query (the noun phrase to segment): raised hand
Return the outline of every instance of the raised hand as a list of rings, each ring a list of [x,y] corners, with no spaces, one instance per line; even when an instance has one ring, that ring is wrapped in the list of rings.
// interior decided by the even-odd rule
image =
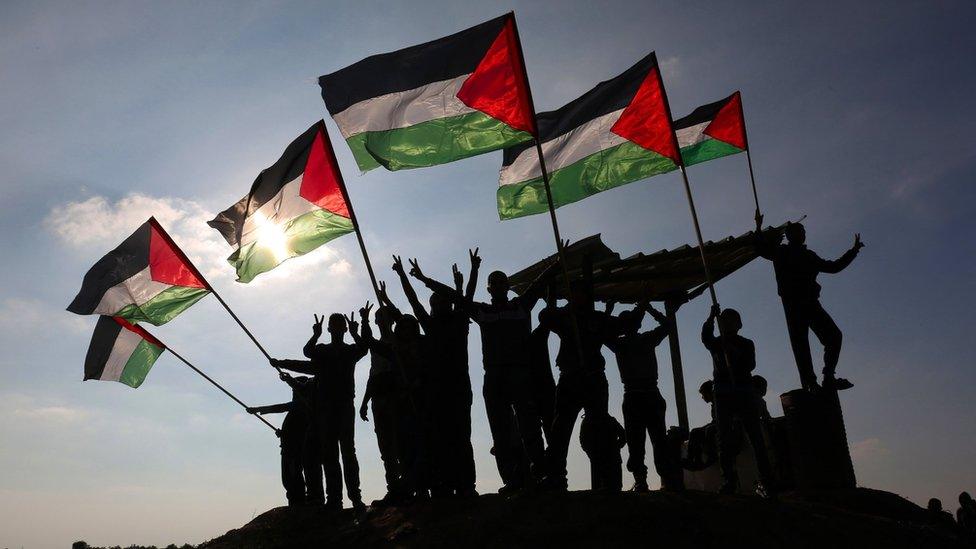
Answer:
[[[709,318],[712,319],[717,318],[721,312],[719,306],[715,304],[713,304],[710,309],[710,314]]]
[[[346,320],[348,329],[350,333],[357,333],[359,324],[355,319],[355,312],[350,312],[350,315],[345,315]]]
[[[389,302],[389,298],[387,292],[386,285],[384,281],[379,281],[379,293],[380,305],[381,307],[385,304]]]
[[[865,246],[861,239],[860,233],[856,233],[854,241],[853,248],[855,251],[859,250]]]
[[[455,262],[452,266],[452,270],[453,278],[456,290],[460,293],[462,291],[464,279],[463,275]]]
[[[367,301],[365,305],[359,311],[360,317],[364,322],[368,321],[370,312],[374,306],[371,302]]]
[[[422,280],[424,277],[423,273],[416,258],[412,258],[408,260],[411,267],[409,274],[418,280]]]
[[[279,376],[281,380],[287,383],[290,383],[294,379],[291,375],[286,372],[280,372]],[[273,363],[277,361],[273,359]]]
[[[473,250],[469,250],[469,257],[472,268],[477,268],[481,266],[482,259],[479,255],[479,248],[477,247]]]
[[[364,421],[368,422],[369,421],[367,411],[368,413],[367,404],[368,403],[364,402],[363,403],[360,408],[359,411],[360,418]]]
[[[313,314],[315,321],[312,327],[313,335],[317,337],[321,335],[323,330],[322,326],[325,319],[325,315],[320,316],[316,314]]]
[[[404,275],[404,270],[402,262],[401,257],[397,255],[393,255],[393,263],[392,267],[393,271],[402,276]]]
[[[247,413],[254,415],[257,415],[258,413],[257,409],[254,407],[247,407],[246,409]]]

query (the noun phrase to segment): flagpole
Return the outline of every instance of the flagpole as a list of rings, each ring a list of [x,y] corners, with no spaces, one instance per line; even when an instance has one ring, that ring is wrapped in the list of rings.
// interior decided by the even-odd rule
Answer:
[[[357,239],[377,302],[379,307],[381,303],[379,288],[373,267],[371,263],[354,209],[352,202],[348,194],[342,173],[339,167],[336,155],[323,120],[320,122],[321,126],[321,131],[323,132],[333,170],[337,177],[338,185],[346,205]]]
[[[550,183],[549,174],[547,169],[539,135],[534,101],[525,66],[524,54],[514,12],[510,12],[516,44],[525,82],[528,105],[532,115],[533,136],[547,199],[548,208],[559,260],[564,277],[566,296],[579,359],[581,367],[585,369],[585,358],[578,318],[571,299],[572,292],[568,264],[565,257],[564,245],[560,235]]]
[[[271,361],[272,358],[265,349],[224,300],[216,290],[176,244],[172,238],[158,222],[154,217],[150,217],[150,221],[158,230],[163,238],[170,244],[172,248],[180,257],[192,270],[194,275],[197,276],[237,323],[257,347],[267,360]],[[274,367],[281,373],[281,368]]]
[[[704,242],[697,213],[681,151],[674,128],[672,116],[667,94],[656,56],[656,51],[653,55],[655,69],[668,121],[669,131],[671,135],[678,166],[681,173],[697,239],[705,277],[713,307],[717,311],[721,310],[714,287],[713,280],[704,249]],[[715,319],[718,326],[720,342],[726,367],[730,376],[732,375],[731,362],[729,356],[725,335],[720,322]]]
[[[741,93],[735,92],[739,95],[740,111],[742,112],[743,134],[745,141],[749,173],[751,182],[751,186],[754,198],[755,206],[755,220],[758,226],[760,225],[761,211],[758,199],[757,189],[751,157],[751,149],[749,145],[748,136],[745,122],[744,109],[742,106]]]
[[[249,409],[247,405],[202,371],[196,367],[183,357],[167,346],[166,348],[174,356],[217,388],[240,405],[246,410]],[[279,429],[275,427],[264,418],[257,414],[249,414],[252,415],[265,424],[277,433]]]

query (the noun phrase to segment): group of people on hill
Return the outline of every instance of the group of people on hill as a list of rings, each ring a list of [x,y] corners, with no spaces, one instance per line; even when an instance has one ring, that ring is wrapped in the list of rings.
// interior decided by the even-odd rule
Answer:
[[[487,277],[488,303],[474,300],[481,261],[477,249],[471,251],[468,281],[454,264],[452,285],[429,278],[413,258],[408,270],[396,255],[392,267],[400,282],[412,312],[400,311],[380,283],[378,308],[367,302],[356,314],[316,317],[303,352],[307,360],[271,360],[294,393],[289,403],[248,409],[253,413],[288,412],[281,431],[282,479],[290,505],[321,504],[341,510],[343,480],[353,508],[364,511],[354,439],[356,415],[354,373],[357,362],[370,354],[369,377],[357,415],[368,422],[370,408],[388,491],[375,505],[396,505],[420,498],[476,495],[474,456],[471,443],[472,394],[467,349],[470,322],[479,325],[484,369],[483,396],[503,495],[529,488],[556,491],[567,490],[567,454],[576,422],[582,411],[581,443],[590,459],[594,486],[621,490],[620,447],[626,442],[635,491],[648,491],[645,440],[650,437],[655,467],[664,489],[680,489],[682,470],[678,454],[669,447],[665,417],[666,403],[659,390],[655,349],[673,330],[668,318],[645,301],[615,316],[612,303],[597,311],[591,275],[571,281],[566,305],[558,305],[550,284],[563,282],[555,261],[515,298],[506,275],[496,270]],[[755,381],[755,345],[739,333],[744,323],[736,310],[713,307],[702,328],[701,338],[714,363],[710,390],[723,480],[722,492],[737,491],[733,423],[739,422],[752,443],[761,480],[760,493],[773,495],[775,486],[760,427],[765,407]],[[837,261],[825,261],[806,248],[803,225],[791,224],[786,230],[787,244],[765,241],[757,225],[757,254],[772,260],[803,388],[821,391],[810,357],[808,332],[812,330],[825,346],[824,389],[848,389],[852,384],[834,375],[840,348],[841,333],[820,304],[816,274],[837,272],[848,266],[863,245],[857,235],[853,247]],[[604,346],[614,354],[623,386],[623,427],[609,413]],[[551,333],[560,340],[554,363],[560,375],[554,379],[548,347]],[[421,302],[410,280],[415,279],[431,291],[428,309]],[[659,323],[653,330],[640,331],[647,314]],[[533,328],[533,310],[540,301],[545,301]],[[320,343],[325,320],[330,341]]]

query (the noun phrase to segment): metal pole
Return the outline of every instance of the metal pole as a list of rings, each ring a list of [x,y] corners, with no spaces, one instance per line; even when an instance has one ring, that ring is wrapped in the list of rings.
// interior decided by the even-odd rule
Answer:
[[[745,139],[748,166],[755,206],[755,220],[758,226],[760,222],[761,215],[761,211],[758,200],[757,188],[754,175],[753,166],[751,158],[751,149],[749,143],[744,114],[744,107],[742,106],[741,93],[737,91],[736,93],[738,96],[743,125],[743,135]]]
[[[520,37],[514,12],[510,12],[513,28],[513,32],[516,43],[525,81],[526,92],[529,109],[532,115],[533,137],[540,165],[554,237],[556,241],[557,254],[563,271],[567,301],[579,359],[581,368],[585,370],[585,358],[578,319],[571,299],[571,287],[568,266],[565,256],[563,242],[560,235],[551,190],[548,171],[546,166],[536,121],[536,113],[531,88],[529,84]]]
[[[681,356],[676,319],[676,313],[680,305],[671,299],[664,302],[666,316],[669,323],[668,330],[668,337],[673,377],[676,406],[679,427],[687,434],[689,427],[688,410]]]
[[[247,411],[247,405],[206,374],[192,364],[183,357],[168,347],[165,348],[174,356],[217,388],[240,405]],[[279,429],[257,414],[250,414],[278,433]]]
[[[697,238],[705,277],[713,306],[716,310],[720,310],[710,270],[704,250],[704,244],[696,209],[691,192],[686,170],[674,126],[668,99],[655,52],[654,57],[654,68],[657,78],[672,140],[674,151],[677,156],[675,161],[678,166],[682,176]],[[727,341],[720,322],[716,317],[715,321],[718,326],[720,342],[723,350],[723,358],[730,377],[733,376],[727,345]]]

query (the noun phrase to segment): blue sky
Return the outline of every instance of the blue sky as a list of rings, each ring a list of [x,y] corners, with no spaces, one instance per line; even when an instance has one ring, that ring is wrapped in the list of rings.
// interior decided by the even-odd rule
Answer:
[[[63,312],[89,266],[153,213],[163,222],[275,356],[299,356],[314,314],[352,310],[371,293],[354,237],[343,238],[246,286],[234,283],[225,245],[203,222],[243,194],[257,173],[276,159],[285,145],[325,113],[315,78],[367,56],[442,36],[515,8],[537,107],[554,109],[656,49],[676,116],[741,89],[762,203],[769,223],[808,215],[809,245],[827,257],[841,254],[859,231],[868,246],[847,272],[822,278],[825,305],[846,333],[839,370],[858,385],[843,398],[859,483],[896,492],[918,502],[937,495],[951,508],[959,490],[976,490],[976,430],[972,405],[976,374],[968,341],[974,332],[974,149],[970,138],[976,82],[972,6],[962,2],[666,3],[648,2],[378,3],[5,2],[0,7],[0,246],[5,260],[0,286],[0,546],[59,547],[79,538],[98,544],[201,542],[281,503],[276,438],[173,358],[164,356],[138,391],[112,383],[81,382],[83,358],[95,320]],[[493,206],[500,152],[432,169],[361,175],[341,141],[335,147],[380,277],[395,282],[386,260],[393,252],[419,257],[429,274],[447,279],[452,262],[466,263],[469,246],[480,246],[486,269],[517,270],[554,248],[545,215],[500,223]],[[632,184],[558,210],[564,237],[575,239],[597,233],[622,254],[676,247],[695,239],[678,175],[671,174]],[[281,402],[289,393],[214,298],[208,298],[154,333],[252,404]],[[756,262],[718,285],[721,303],[740,309],[773,396],[798,386],[770,264]],[[690,173],[706,239],[741,233],[751,227],[752,206],[744,155],[692,167]],[[678,312],[689,394],[710,374],[708,357],[695,336],[708,304],[699,299]],[[357,440],[366,497],[381,496],[382,476],[371,425],[358,423]],[[476,397],[474,435],[480,491],[498,487],[482,401]],[[575,445],[570,460],[571,486],[582,489],[588,480],[586,460]],[[470,340],[474,390],[480,393],[480,349],[476,329]],[[673,405],[668,353],[659,350],[664,394]],[[610,360],[611,406],[619,418],[620,385]],[[691,398],[692,425],[706,422],[707,408]],[[362,391],[366,362],[356,376]]]

